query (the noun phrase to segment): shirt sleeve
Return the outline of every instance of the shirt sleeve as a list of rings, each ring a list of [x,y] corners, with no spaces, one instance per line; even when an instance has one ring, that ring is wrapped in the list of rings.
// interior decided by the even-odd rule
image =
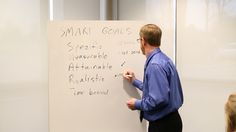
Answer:
[[[132,82],[133,86],[134,86],[138,88],[138,89],[142,91],[143,87],[143,82],[142,82],[139,80],[136,79]]]
[[[148,84],[146,85],[145,83],[144,86],[145,92],[142,99],[135,102],[135,108],[139,110],[146,111],[150,111],[162,108],[162,107],[167,105],[169,100],[169,85],[166,73],[161,65],[156,64],[154,63],[155,64],[150,64],[150,66],[147,72],[146,82],[144,82]]]

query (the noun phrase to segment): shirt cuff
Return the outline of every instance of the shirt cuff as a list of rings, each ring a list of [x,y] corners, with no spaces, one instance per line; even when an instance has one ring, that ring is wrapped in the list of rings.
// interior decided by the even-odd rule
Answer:
[[[136,87],[140,87],[139,86],[142,82],[140,80],[136,79],[134,81],[133,79],[132,85]]]
[[[140,110],[141,110],[141,100],[136,100],[135,103],[135,109]]]

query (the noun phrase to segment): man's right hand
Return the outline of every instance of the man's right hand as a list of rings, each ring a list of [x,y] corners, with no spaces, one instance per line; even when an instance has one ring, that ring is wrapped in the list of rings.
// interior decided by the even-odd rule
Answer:
[[[123,77],[129,81],[130,83],[134,82],[132,81],[136,79],[135,78],[134,72],[133,72],[129,70],[125,70],[123,73]]]

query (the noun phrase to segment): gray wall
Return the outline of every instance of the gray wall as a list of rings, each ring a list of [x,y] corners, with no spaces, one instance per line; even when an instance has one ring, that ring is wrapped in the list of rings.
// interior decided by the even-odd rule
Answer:
[[[46,42],[46,29],[48,17],[48,2],[45,0],[1,0],[0,3],[0,132],[48,132],[48,67],[47,43]]]
[[[185,101],[184,107],[182,109],[181,113],[184,120],[184,130],[187,132],[221,132],[225,131],[224,105],[229,94],[236,91],[236,35],[236,0],[231,0],[227,1],[223,0],[214,1],[208,0],[178,0],[177,13],[177,65],[181,75],[182,83],[184,89]]]

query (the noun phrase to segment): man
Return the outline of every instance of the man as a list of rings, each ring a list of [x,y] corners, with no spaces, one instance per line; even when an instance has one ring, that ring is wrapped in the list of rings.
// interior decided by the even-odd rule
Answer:
[[[226,103],[225,106],[226,122],[226,132],[236,132],[236,93],[231,93],[233,94],[230,94]]]
[[[127,80],[140,90],[142,91],[142,99],[140,100],[132,98],[127,101],[127,105],[129,109],[134,110],[140,110],[141,119],[143,118],[149,121],[148,132],[182,132],[182,121],[180,116],[177,110],[183,105],[183,96],[182,89],[179,77],[176,69],[173,63],[170,58],[165,55],[160,49],[162,32],[160,28],[153,24],[148,24],[141,27],[139,35],[140,46],[142,53],[147,57],[144,70],[144,75],[143,82],[135,78],[135,74],[129,70],[124,71],[123,76]]]

